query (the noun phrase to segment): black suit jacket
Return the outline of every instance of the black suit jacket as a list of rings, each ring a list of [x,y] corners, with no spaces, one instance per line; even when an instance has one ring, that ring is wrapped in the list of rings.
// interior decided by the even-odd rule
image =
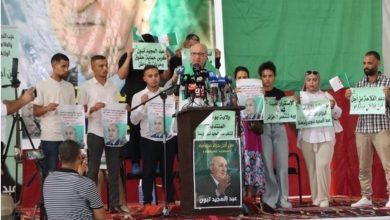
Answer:
[[[239,206],[241,199],[240,193],[241,189],[240,184],[240,175],[235,175],[231,176],[231,185],[227,187],[223,195],[217,196],[216,192],[217,186],[214,180],[211,175],[206,175],[196,179],[196,201],[198,207],[231,206]]]
[[[116,146],[117,145],[122,145],[126,143],[118,139],[116,141],[112,142],[110,141],[106,142],[106,145],[111,146],[112,145]]]

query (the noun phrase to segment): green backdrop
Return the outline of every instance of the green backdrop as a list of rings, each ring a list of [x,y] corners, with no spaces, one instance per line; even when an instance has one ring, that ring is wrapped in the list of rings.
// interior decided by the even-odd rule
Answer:
[[[362,65],[362,58],[365,52],[375,49],[381,53],[382,43],[382,0],[324,0],[320,1],[310,0],[226,0],[222,2],[226,65],[227,73],[232,76],[235,66],[242,65],[249,68],[251,77],[258,78],[257,69],[261,63],[268,60],[273,60],[277,67],[277,79],[275,85],[283,90],[297,90],[301,88],[305,71],[315,69],[321,73],[321,89],[330,88],[328,80],[337,73],[345,71],[353,84],[363,76]]]

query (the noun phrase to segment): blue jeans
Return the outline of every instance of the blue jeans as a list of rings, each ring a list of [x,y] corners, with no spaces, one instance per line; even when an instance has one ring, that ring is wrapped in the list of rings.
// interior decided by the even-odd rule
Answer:
[[[265,166],[265,191],[262,197],[263,202],[274,208],[278,205],[283,206],[288,204],[289,185],[288,180],[288,156],[289,152],[287,135],[284,123],[276,123],[274,124],[264,124],[263,130],[263,134],[261,136],[263,152],[263,159]],[[274,172],[274,167],[276,170],[276,175]],[[276,159],[274,164],[273,159]]]
[[[57,167],[59,160],[58,151],[59,145],[63,142],[61,141],[46,141],[42,140],[41,143],[41,148],[45,157],[42,162],[42,178],[45,179],[49,173],[51,171],[55,170]]]

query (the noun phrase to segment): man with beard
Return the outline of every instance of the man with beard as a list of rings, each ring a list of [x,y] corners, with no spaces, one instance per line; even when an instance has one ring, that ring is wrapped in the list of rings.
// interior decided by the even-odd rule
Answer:
[[[376,151],[380,159],[384,169],[387,182],[387,191],[390,196],[390,78],[386,78],[386,76],[379,71],[380,61],[380,56],[378,52],[374,51],[370,51],[365,54],[363,62],[364,72],[366,76],[357,83],[356,87],[384,87],[384,92],[386,99],[386,112],[382,115],[376,115],[372,114],[366,115],[359,115],[357,126],[355,131],[356,135],[356,143],[359,162],[359,178],[361,189],[362,198],[355,203],[351,204],[351,207],[355,207],[372,206],[372,201],[371,197],[372,193],[372,188],[371,184],[372,180],[372,161],[374,149]],[[350,99],[352,93],[351,89],[348,89],[345,94],[346,98]],[[386,208],[390,208],[390,197],[385,206]]]
[[[63,142],[63,137],[61,127],[61,120],[56,109],[60,105],[75,105],[75,92],[72,84],[64,80],[68,75],[69,59],[65,54],[57,53],[51,58],[52,73],[51,77],[43,81],[39,82],[36,86],[37,96],[33,103],[33,115],[41,118],[41,147],[45,156],[43,163],[42,177],[45,179],[49,172],[56,169],[59,161],[58,154],[58,146]]]

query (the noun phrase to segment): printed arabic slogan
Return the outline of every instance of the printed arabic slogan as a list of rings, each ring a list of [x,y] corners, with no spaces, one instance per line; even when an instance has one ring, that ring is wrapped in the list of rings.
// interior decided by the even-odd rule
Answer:
[[[298,104],[297,107],[297,120],[296,125],[298,129],[318,127],[333,126],[330,103],[329,100],[323,100],[319,101],[314,101],[304,104]]]
[[[80,146],[84,146],[85,140],[84,136],[85,132],[85,115],[83,106],[79,105],[60,105],[59,110],[58,112],[62,122],[62,132],[64,140],[72,140],[77,142]]]
[[[126,104],[118,103],[114,103],[102,109],[102,113],[103,119],[102,123],[104,135],[105,145],[111,147],[121,147],[127,142],[126,138],[127,128],[127,115]]]
[[[166,53],[166,48],[164,44],[158,43],[148,43],[134,42],[134,48],[133,57],[132,61],[134,66],[134,69],[143,69],[147,65],[152,65],[156,66],[159,70],[166,70],[168,69],[168,65]]]
[[[292,122],[296,122],[296,114],[297,116],[296,107],[296,103],[293,97],[283,97],[279,100],[276,100],[274,96],[269,98],[265,98],[265,102],[263,117],[264,123],[277,123]]]
[[[19,58],[19,49],[18,45],[19,39],[16,27],[4,26],[2,26],[1,29],[1,77],[2,85],[6,85],[10,84],[11,77],[12,71],[12,66],[13,58]]]
[[[366,87],[362,88],[352,88],[352,94],[350,100],[350,114],[366,115],[367,114],[385,114],[386,106],[385,93],[384,95],[383,87]]]
[[[242,195],[241,164],[241,153],[240,140],[237,138],[234,139],[226,140],[194,140],[194,172],[194,209],[217,208],[223,208],[242,207]]]
[[[219,139],[224,139],[235,138],[236,132],[235,134],[236,124],[236,111],[217,110],[219,111],[214,111],[204,120],[198,125],[195,131],[195,137],[197,140],[204,139],[202,140]]]

